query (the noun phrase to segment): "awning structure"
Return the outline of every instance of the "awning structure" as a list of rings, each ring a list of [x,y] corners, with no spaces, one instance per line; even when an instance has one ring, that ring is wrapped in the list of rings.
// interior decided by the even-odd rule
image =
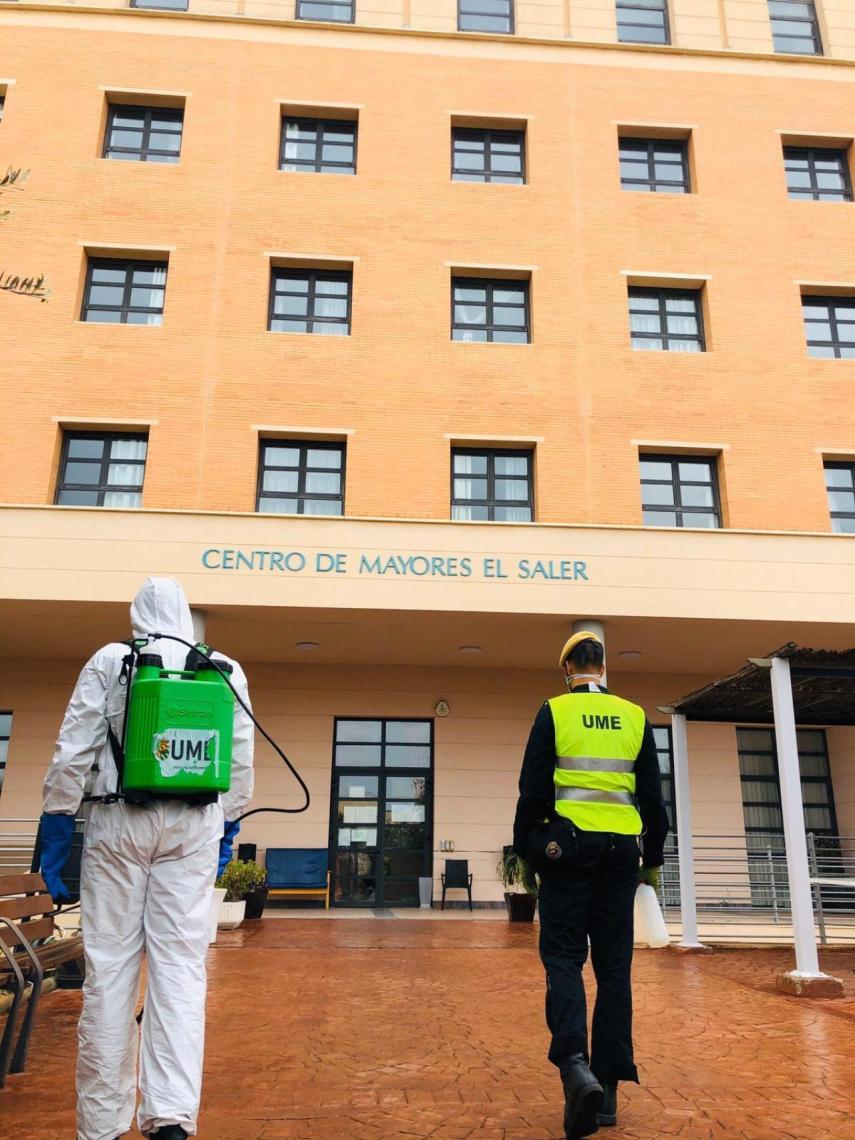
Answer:
[[[728,722],[744,721],[755,724],[774,724],[774,709],[768,675],[773,657],[789,661],[795,717],[800,726],[855,725],[855,650],[835,651],[802,648],[791,642],[760,659],[753,659],[742,669],[674,701],[664,711],[683,714],[689,721]]]
[[[726,722],[775,725],[781,800],[794,937],[796,969],[779,978],[779,987],[788,993],[827,995],[843,989],[840,982],[820,972],[814,927],[812,893],[804,821],[796,725],[855,725],[855,649],[836,651],[806,648],[790,642],[763,658],[753,658],[739,671],[705,686],[660,710],[671,715],[673,735],[673,770],[681,886],[682,946],[687,949],[699,947],[692,833],[687,734],[687,721]]]

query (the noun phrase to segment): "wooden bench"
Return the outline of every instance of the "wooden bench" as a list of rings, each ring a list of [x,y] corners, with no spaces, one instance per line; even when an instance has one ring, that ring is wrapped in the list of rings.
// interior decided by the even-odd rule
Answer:
[[[39,873],[0,876],[0,989],[10,989],[13,994],[13,1003],[8,1013],[0,1045],[0,1088],[4,1085],[8,1073],[19,1073],[25,1070],[28,1047],[45,972],[83,956],[83,941],[80,936],[55,939],[54,904]],[[25,999],[28,983],[32,987],[14,1051],[13,1042],[20,1008]]]
[[[266,866],[270,900],[293,898],[318,898],[324,900],[325,909],[329,909],[330,887],[329,857],[327,849],[302,849],[268,848],[266,852]]]

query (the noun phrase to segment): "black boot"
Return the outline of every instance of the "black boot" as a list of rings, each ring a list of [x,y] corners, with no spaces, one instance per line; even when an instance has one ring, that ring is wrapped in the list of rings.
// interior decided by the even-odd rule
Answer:
[[[597,1114],[603,1103],[603,1089],[590,1069],[581,1053],[570,1058],[562,1073],[562,1080],[565,1098],[564,1127],[567,1140],[575,1140],[592,1135],[599,1129]]]
[[[600,1109],[597,1113],[597,1121],[600,1126],[612,1126],[617,1124],[617,1084],[603,1084],[603,1102]]]
[[[188,1133],[179,1125],[167,1125],[150,1134],[149,1140],[186,1140]]]

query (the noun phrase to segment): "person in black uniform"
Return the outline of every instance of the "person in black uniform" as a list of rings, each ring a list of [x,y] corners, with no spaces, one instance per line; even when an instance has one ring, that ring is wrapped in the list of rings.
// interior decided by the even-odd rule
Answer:
[[[604,647],[594,633],[578,633],[566,643],[559,658],[569,692],[544,703],[535,718],[524,754],[514,828],[514,850],[539,873],[540,954],[547,975],[546,1020],[552,1037],[548,1056],[561,1075],[565,1098],[564,1127],[568,1140],[591,1135],[602,1125],[616,1124],[618,1081],[639,1081],[633,1055],[631,978],[634,895],[640,881],[658,887],[669,820],[661,793],[658,757],[651,727],[640,707],[612,695],[600,684],[604,671]],[[589,941],[597,988],[589,1054],[585,992],[582,976]]]

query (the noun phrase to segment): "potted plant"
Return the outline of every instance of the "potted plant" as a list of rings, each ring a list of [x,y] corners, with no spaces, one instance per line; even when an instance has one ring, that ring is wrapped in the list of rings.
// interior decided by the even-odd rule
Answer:
[[[225,898],[220,904],[218,927],[225,929],[233,929],[239,926],[245,917],[247,895],[255,888],[263,884],[266,877],[265,871],[255,863],[233,860],[226,865],[222,875],[217,879],[216,887],[226,891]]]
[[[252,870],[254,878],[252,883],[248,888],[245,895],[245,920],[256,920],[261,918],[268,899],[269,889],[266,870],[251,860],[248,864]]]
[[[497,868],[498,877],[505,888],[505,900],[511,922],[533,922],[537,901],[538,888],[535,876],[526,862],[509,846],[504,846]]]

